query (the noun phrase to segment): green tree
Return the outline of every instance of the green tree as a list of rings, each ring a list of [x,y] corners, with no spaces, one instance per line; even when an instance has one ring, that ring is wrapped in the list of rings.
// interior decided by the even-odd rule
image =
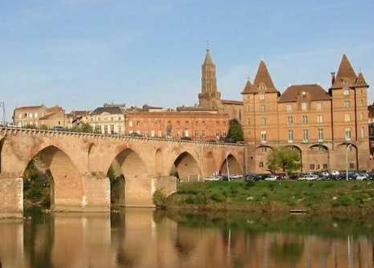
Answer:
[[[92,133],[93,131],[93,130],[92,126],[87,123],[82,123],[78,126],[74,126],[71,130],[71,131],[76,132]]]
[[[299,152],[288,147],[277,147],[279,148],[274,148],[270,153],[268,157],[268,159],[267,166],[270,171],[274,172],[278,170],[281,170],[286,173],[286,176],[291,173],[295,172],[301,168],[301,161]]]
[[[228,139],[232,142],[244,141],[244,136],[241,124],[240,123],[237,119],[233,119],[231,120],[230,121],[230,126],[227,138]]]

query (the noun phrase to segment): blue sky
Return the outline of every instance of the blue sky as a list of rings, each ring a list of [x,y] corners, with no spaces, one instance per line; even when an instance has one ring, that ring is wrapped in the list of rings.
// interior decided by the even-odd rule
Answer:
[[[104,103],[113,101],[135,105],[149,104],[173,107],[184,104],[191,105],[197,102],[197,95],[200,90],[200,70],[208,39],[218,71],[218,85],[225,99],[242,99],[240,94],[248,76],[253,80],[259,61],[264,58],[278,90],[283,91],[289,84],[302,83],[319,83],[328,89],[331,71],[336,71],[343,52],[347,54],[356,70],[362,69],[369,85],[374,83],[374,0],[305,0],[263,1],[185,0],[136,0],[0,0],[0,100],[6,101],[8,116],[16,106],[41,104],[63,106],[68,112],[72,109],[91,109]],[[374,101],[374,93],[370,92],[370,102]]]

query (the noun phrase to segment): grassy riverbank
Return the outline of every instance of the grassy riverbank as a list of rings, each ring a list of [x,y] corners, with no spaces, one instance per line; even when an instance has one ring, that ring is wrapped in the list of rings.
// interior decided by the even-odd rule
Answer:
[[[222,182],[200,183],[179,183],[177,192],[166,199],[163,205],[169,210],[189,210],[202,211],[206,210],[215,211],[246,211],[268,213],[277,213],[288,212],[292,209],[305,209],[311,214],[319,214],[328,213],[340,215],[356,214],[357,215],[374,215],[374,183],[362,181],[317,181],[313,182],[301,181],[286,181],[274,182],[261,181],[257,182]]]

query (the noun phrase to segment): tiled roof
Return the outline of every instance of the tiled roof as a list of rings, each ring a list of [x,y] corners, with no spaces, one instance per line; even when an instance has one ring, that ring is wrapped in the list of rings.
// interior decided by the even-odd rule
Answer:
[[[280,102],[289,102],[296,101],[298,96],[302,94],[304,92],[308,94],[311,100],[327,100],[331,99],[331,97],[320,85],[314,84],[307,84],[305,85],[293,85],[287,88],[284,93],[280,96],[279,101]]]
[[[41,106],[24,106],[16,108],[16,110],[24,110],[35,109],[39,109],[45,106],[43,105],[39,105]]]
[[[222,104],[232,104],[239,105],[243,105],[243,101],[231,100],[221,100]]]
[[[369,86],[366,81],[362,73],[363,72],[360,72],[356,80],[355,85],[358,87],[369,87]]]
[[[357,77],[353,68],[347,56],[344,54],[343,56],[334,82],[332,88],[342,88],[343,86],[343,82],[347,82],[349,86],[352,86],[355,82],[357,78]]]
[[[253,86],[250,81],[251,80],[247,80],[246,84],[244,88],[244,89],[241,94],[246,94],[255,93]]]
[[[253,86],[255,91],[257,91],[261,84],[265,85],[266,87],[266,91],[264,92],[271,93],[278,93],[278,92],[273,82],[269,72],[266,65],[264,61],[261,61],[255,78]]]

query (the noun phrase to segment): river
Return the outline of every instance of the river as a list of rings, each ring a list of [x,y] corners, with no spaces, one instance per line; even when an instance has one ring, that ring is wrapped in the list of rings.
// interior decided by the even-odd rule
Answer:
[[[331,219],[318,219],[301,216],[282,216],[207,214],[176,214],[170,215],[145,209],[128,210],[109,215],[99,214],[47,214],[31,212],[26,220],[0,220],[0,268],[110,268],[114,267],[129,268],[214,268],[245,268],[356,268],[374,268],[374,238],[372,221],[342,221]]]

